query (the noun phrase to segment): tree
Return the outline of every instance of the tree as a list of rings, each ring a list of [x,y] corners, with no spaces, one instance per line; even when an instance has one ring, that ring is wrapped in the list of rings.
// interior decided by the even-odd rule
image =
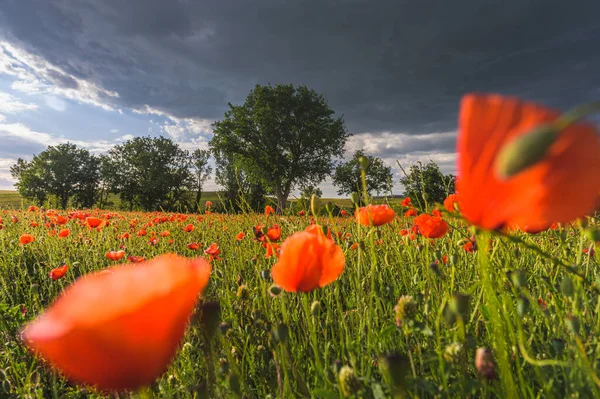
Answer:
[[[435,162],[431,161],[424,166],[420,162],[411,166],[407,171],[403,170],[406,176],[399,181],[404,187],[405,195],[410,197],[415,205],[425,208],[426,204],[442,203],[447,196],[455,192],[455,178],[452,174],[446,175],[443,174]]]
[[[214,135],[210,143],[213,153],[225,156],[237,156],[236,163],[251,183],[259,183],[270,193],[275,194],[279,210],[283,210],[291,190],[299,186],[319,183],[332,172],[333,166],[332,158],[343,156],[344,148],[348,135],[342,117],[335,118],[325,99],[314,91],[303,86],[295,87],[291,85],[262,86],[258,85],[250,93],[243,105],[229,105],[229,110],[224,114],[224,119],[213,124]]]
[[[203,186],[207,179],[209,178],[212,171],[212,167],[208,163],[210,156],[210,151],[206,150],[196,149],[192,154],[192,160],[194,172],[194,183],[196,192],[195,203],[196,209],[200,211],[200,203],[202,192]]]
[[[119,194],[121,201],[128,204],[130,210],[137,204],[145,210],[173,209],[178,205],[184,206],[184,194],[192,189],[193,177],[190,170],[192,165],[189,153],[168,138],[136,137],[112,148],[108,153],[103,169],[103,177],[111,186],[112,191]]]
[[[362,184],[360,161],[361,157],[366,159],[366,185],[367,193],[371,194],[373,193],[378,194],[391,191],[392,187],[392,174],[391,167],[385,165],[380,158],[373,156],[365,155],[364,151],[358,149],[350,161],[338,165],[333,176],[333,184],[338,187],[337,193],[340,195],[356,192],[361,193],[363,189]]]
[[[77,205],[92,206],[95,200],[95,194],[98,183],[98,170],[99,164],[97,158],[90,154],[88,150],[77,148],[75,144],[68,143],[55,146],[50,146],[40,154],[34,155],[32,161],[28,162],[19,159],[16,164],[11,168],[11,172],[18,181],[15,186],[24,197],[43,202],[49,194],[56,196],[62,209],[66,209],[70,200],[74,195]]]
[[[34,168],[33,162],[28,162],[20,158],[18,158],[17,163],[10,167],[11,174],[17,181],[15,186],[22,197],[30,200],[39,205],[43,205],[47,198],[48,193],[47,190],[46,182],[42,173],[44,171]]]

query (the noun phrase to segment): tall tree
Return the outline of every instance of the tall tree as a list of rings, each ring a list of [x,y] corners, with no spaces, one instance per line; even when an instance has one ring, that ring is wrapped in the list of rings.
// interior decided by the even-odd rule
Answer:
[[[339,164],[336,168],[333,177],[333,184],[338,187],[338,195],[349,194],[353,192],[363,192],[360,162],[360,159],[364,157],[366,166],[365,172],[366,176],[366,189],[369,194],[378,194],[391,191],[392,185],[392,174],[391,167],[385,165],[382,159],[374,156],[367,155],[362,150],[358,150],[354,154],[351,160],[347,162]]]
[[[264,207],[266,191],[260,182],[250,183],[245,173],[236,160],[237,157],[233,155],[226,156],[222,154],[216,153],[215,157],[216,169],[215,177],[216,183],[223,188],[222,194],[227,204],[235,210],[240,210],[247,206],[254,210],[262,209]]]
[[[284,210],[289,193],[295,187],[320,183],[333,170],[333,158],[343,156],[345,143],[349,135],[341,117],[334,117],[334,112],[322,96],[304,86],[295,87],[291,85],[262,86],[258,85],[250,93],[243,105],[229,105],[229,109],[225,114],[224,119],[213,124],[214,136],[209,145],[213,151],[227,156],[234,155],[238,157],[240,167],[251,183],[260,183],[269,192],[276,195],[279,210]]]
[[[455,176],[451,175],[444,175],[435,162],[431,161],[424,165],[420,162],[410,167],[407,171],[403,169],[405,176],[399,181],[404,187],[404,194],[410,197],[416,205],[424,209],[427,204],[431,205],[435,203],[442,203],[447,196],[455,192]]]
[[[66,209],[71,198],[76,195],[77,205],[93,206],[98,182],[98,166],[97,158],[90,154],[88,150],[79,148],[75,144],[68,143],[55,146],[50,146],[39,154],[35,155],[30,163],[19,159],[10,171],[17,180],[16,186],[21,194],[28,198],[33,198],[39,201],[49,195],[54,195],[58,200],[62,208]]]
[[[195,206],[198,211],[200,208],[200,202],[204,184],[209,177],[212,171],[212,167],[208,163],[210,156],[210,151],[208,150],[196,149],[192,154],[192,161],[194,172],[194,182],[196,193],[195,202]]]
[[[103,167],[104,172],[110,175],[102,177],[111,183],[112,189],[120,195],[122,202],[127,203],[132,210],[135,204],[146,210],[156,210],[162,208],[174,209],[178,205],[183,205],[185,193],[189,191],[193,182],[191,171],[191,159],[189,153],[181,148],[174,142],[167,138],[137,137],[113,148],[108,153],[107,165]]]

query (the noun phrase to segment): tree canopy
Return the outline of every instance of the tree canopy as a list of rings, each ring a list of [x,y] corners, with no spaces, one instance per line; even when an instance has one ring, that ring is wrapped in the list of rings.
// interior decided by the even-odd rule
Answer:
[[[229,109],[225,114],[223,119],[213,124],[214,134],[210,146],[216,157],[222,159],[235,157],[237,167],[242,170],[249,182],[261,185],[267,192],[276,195],[279,209],[284,209],[291,190],[297,187],[322,182],[332,171],[334,158],[343,156],[345,143],[349,135],[341,117],[334,117],[334,112],[322,96],[304,86],[295,87],[291,85],[264,86],[258,85],[251,91],[243,105],[229,105]]]
[[[431,161],[425,165],[419,162],[408,169],[404,171],[406,176],[399,181],[404,187],[405,195],[410,197],[415,205],[424,208],[426,204],[442,203],[447,196],[455,192],[455,178],[452,174],[446,175],[443,174],[435,162]]]
[[[365,154],[363,150],[357,150],[354,154],[351,160],[345,163],[341,163],[337,166],[333,175],[333,183],[338,189],[338,195],[349,194],[353,192],[363,192],[361,173],[360,160],[363,157],[366,161],[366,189],[369,194],[379,194],[391,191],[392,187],[392,174],[391,167],[385,165],[381,158]]]
[[[50,146],[45,150],[34,156],[30,162],[19,159],[16,164],[11,167],[11,174],[18,181],[15,185],[22,196],[33,200],[41,204],[51,195],[56,196],[62,208],[66,209],[70,199],[74,199],[76,205],[82,207],[92,207],[96,199],[96,189],[99,178],[99,159],[88,151],[70,143]]]
[[[136,137],[112,148],[104,160],[107,164],[104,169],[109,172],[107,176],[112,192],[119,194],[122,201],[129,204],[131,210],[136,204],[145,210],[156,210],[161,208],[172,209],[177,205],[188,205],[182,203],[183,194],[192,190],[194,182],[191,170],[192,166],[192,159],[187,151],[183,150],[173,141],[164,137]]]

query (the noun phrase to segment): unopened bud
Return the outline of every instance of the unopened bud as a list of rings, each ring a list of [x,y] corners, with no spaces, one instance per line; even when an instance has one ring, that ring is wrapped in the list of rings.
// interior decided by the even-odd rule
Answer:
[[[504,145],[500,152],[496,158],[495,165],[496,174],[502,179],[507,179],[519,173],[541,161],[550,147],[555,141],[560,131],[552,124],[546,124],[538,127],[532,131],[515,139]]]
[[[482,347],[477,349],[476,354],[475,362],[475,366],[479,375],[489,380],[494,380],[496,377],[495,365],[491,350]]]
[[[281,323],[277,325],[276,325],[272,333],[273,333],[273,337],[276,341],[280,343],[284,343],[287,339],[289,334],[289,332],[288,328],[286,324]]]
[[[360,381],[356,375],[351,367],[347,366],[343,366],[340,371],[338,376],[339,378],[340,389],[345,397],[349,397],[354,395],[358,393],[361,389],[361,385]]]
[[[273,297],[278,297],[281,295],[282,291],[281,287],[280,287],[276,285],[272,285],[269,289],[269,294]]]
[[[316,317],[320,314],[321,308],[321,303],[318,301],[314,301],[311,305],[311,312],[312,316]]]
[[[353,204],[358,205],[360,204],[360,195],[356,192],[352,192],[350,196],[350,198]]]
[[[312,193],[310,205],[312,214],[316,216],[319,213],[320,209],[320,201],[317,195]]]
[[[362,170],[366,171],[369,165],[369,160],[367,157],[361,156],[360,158],[359,156],[358,162],[361,169]]]

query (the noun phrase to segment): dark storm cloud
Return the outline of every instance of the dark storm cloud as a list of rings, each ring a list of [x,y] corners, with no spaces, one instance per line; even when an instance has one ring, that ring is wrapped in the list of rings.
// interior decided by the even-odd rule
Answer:
[[[240,103],[256,83],[288,83],[305,84],[324,94],[334,109],[344,116],[351,133],[401,132],[415,134],[450,131],[456,129],[456,113],[460,96],[467,91],[492,91],[517,95],[561,108],[598,97],[600,93],[600,2],[592,0],[478,0],[296,1],[269,0],[251,1],[216,0],[212,1],[123,0],[4,0],[0,13],[0,31],[6,39],[42,57],[74,78],[90,81],[107,90],[118,92],[118,97],[106,96],[103,100],[115,107],[141,109],[145,106],[181,118],[220,119],[228,102]],[[62,75],[56,79],[63,85],[78,83]]]

